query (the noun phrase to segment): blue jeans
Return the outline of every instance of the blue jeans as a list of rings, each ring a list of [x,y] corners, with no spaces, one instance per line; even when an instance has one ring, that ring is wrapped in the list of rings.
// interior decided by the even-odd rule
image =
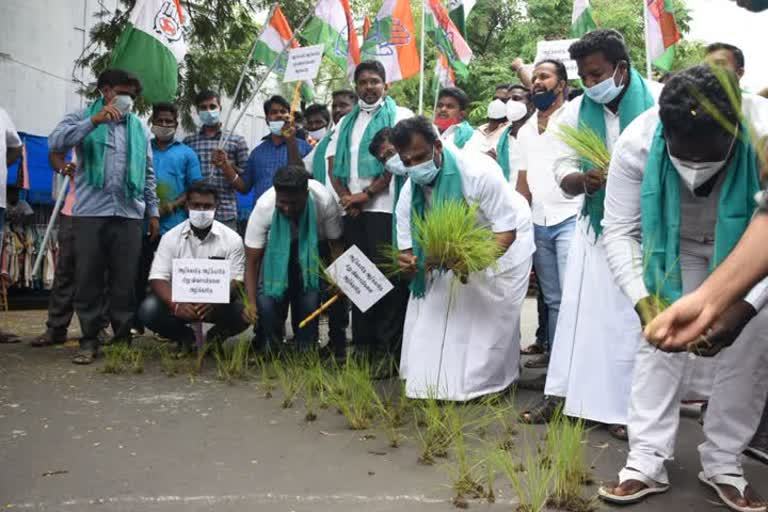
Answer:
[[[547,348],[551,353],[560,306],[563,282],[566,270],[566,266],[569,248],[576,224],[576,217],[574,216],[556,225],[550,226],[542,226],[534,224],[534,233],[536,249],[534,256],[534,264],[540,289],[548,309]]]

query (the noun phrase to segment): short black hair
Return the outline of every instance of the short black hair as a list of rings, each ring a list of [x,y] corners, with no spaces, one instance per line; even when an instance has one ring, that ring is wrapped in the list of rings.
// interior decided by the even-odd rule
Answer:
[[[193,192],[200,195],[212,195],[217,203],[218,201],[218,194],[216,188],[202,180],[194,182],[187,187],[186,194],[188,198]]]
[[[439,92],[438,99],[445,97],[451,97],[457,100],[459,104],[461,110],[466,110],[469,106],[470,102],[469,98],[465,92],[461,89],[457,87],[444,87]]]
[[[582,89],[578,87],[570,87],[570,85],[567,89],[567,93],[566,97],[567,101],[571,101],[576,98],[580,96],[584,93],[583,89]]]
[[[515,89],[521,90],[527,93],[530,93],[530,89],[527,87],[521,84],[513,84],[509,86],[508,90],[511,91]]]
[[[285,108],[290,111],[291,107],[290,103],[283,97],[279,95],[274,95],[264,102],[263,107],[264,115],[267,116],[273,104],[277,104]]]
[[[563,62],[555,59],[543,59],[535,64],[534,69],[540,65],[549,63],[555,66],[557,75],[559,80],[567,82],[568,79],[567,70]]]
[[[326,105],[320,104],[312,104],[307,107],[304,112],[304,118],[306,119],[311,116],[318,115],[322,116],[324,120],[328,123],[330,122],[330,113]]]
[[[273,185],[276,191],[292,193],[304,192],[308,190],[308,185],[309,175],[303,165],[297,165],[293,164],[280,167],[275,174],[273,181]]]
[[[199,105],[204,101],[211,99],[216,99],[220,106],[221,103],[219,93],[209,89],[205,89],[198,92],[195,97],[195,106]]]
[[[410,145],[412,136],[418,134],[422,136],[428,144],[434,145],[439,138],[437,133],[431,121],[423,116],[415,116],[410,118],[404,119],[397,123],[392,131],[391,140],[399,152]]]
[[[723,50],[731,52],[738,68],[744,69],[745,65],[745,58],[743,53],[741,49],[731,44],[722,42],[714,42],[716,43],[709,44],[706,49],[706,54],[710,54],[716,51]]]
[[[729,98],[726,87],[731,88],[741,102],[737,76],[732,71],[724,69],[713,70],[708,65],[699,65],[674,73],[665,85],[659,99],[659,115],[665,131],[688,136],[710,135],[726,130],[720,119],[713,117],[697,98],[705,98],[724,119],[734,124],[739,124],[739,114]]]
[[[178,118],[178,109],[176,105],[170,102],[159,102],[152,105],[152,118],[154,118],[157,113],[162,112],[170,112],[173,116],[176,121]]]
[[[377,60],[368,60],[362,62],[358,64],[354,72],[354,82],[357,82],[360,74],[365,71],[372,72],[377,74],[381,77],[382,81],[386,83],[386,71],[383,65]]]
[[[111,68],[99,74],[97,81],[97,89],[100,90],[104,87],[107,86],[113,87],[119,85],[126,85],[133,86],[136,90],[137,95],[141,93],[142,89],[142,85],[140,79],[132,73],[121,69]]]
[[[393,129],[389,127],[384,127],[375,134],[370,143],[368,148],[371,155],[378,159],[378,154],[384,142],[388,142],[392,143],[392,135]]]
[[[357,95],[354,91],[346,89],[338,90],[332,92],[332,98],[336,98],[338,96],[344,96],[348,98],[353,105],[358,99]]]
[[[502,89],[507,90],[509,90],[510,86],[510,84],[506,84],[506,83],[504,84],[497,84],[495,87],[494,91],[497,91]]]
[[[598,29],[587,33],[569,47],[569,52],[571,60],[578,60],[599,52],[603,54],[606,60],[610,62],[615,66],[622,60],[630,64],[630,56],[624,38],[621,33],[613,29]]]

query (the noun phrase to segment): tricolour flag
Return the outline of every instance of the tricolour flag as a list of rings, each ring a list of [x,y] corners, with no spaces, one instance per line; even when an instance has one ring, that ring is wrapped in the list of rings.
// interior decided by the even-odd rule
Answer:
[[[456,84],[455,74],[453,70],[449,65],[447,58],[442,53],[438,53],[438,57],[436,61],[436,65],[435,76],[437,80],[437,88],[450,87],[454,87]]]
[[[420,69],[419,51],[416,44],[415,29],[409,0],[385,0],[372,24],[361,50],[361,60],[378,60],[385,68],[387,82],[392,83],[416,75]]]
[[[313,17],[302,32],[302,38],[312,44],[324,44],[326,56],[343,69],[347,69],[350,76],[360,61],[360,53],[358,37],[355,28],[348,0],[320,0],[316,5]]]
[[[448,12],[450,17],[464,38],[466,39],[467,35],[466,28],[466,21],[472,8],[473,8],[477,0],[447,0],[447,6]]]
[[[597,26],[593,18],[589,0],[574,0],[573,6],[572,19],[571,33],[573,37],[580,38],[585,34],[597,28]]]
[[[451,67],[459,77],[466,78],[469,73],[468,66],[472,56],[472,51],[451,19],[440,0],[428,0],[427,5],[426,29],[432,37],[437,47],[438,51],[445,55]]]
[[[366,39],[370,30],[371,26],[371,22],[369,16],[366,15],[364,18],[363,29],[363,39]]]
[[[675,55],[675,45],[681,38],[672,10],[671,2],[667,0],[646,0],[645,17],[647,58],[657,67],[665,71],[670,71]]]
[[[137,75],[142,83],[143,89],[142,94],[149,103],[174,100],[177,94],[178,82],[178,66],[182,63],[187,51],[183,30],[185,17],[179,0],[137,0],[130,15],[127,26],[122,33],[112,53],[111,67],[129,71]]]
[[[275,59],[279,57],[279,61],[274,69],[276,75],[282,79],[287,65],[287,50],[282,52],[286,45],[292,38],[293,34],[287,20],[278,5],[274,10],[272,17],[267,22],[267,24],[255,46],[253,57],[256,62],[269,66],[275,62]],[[301,89],[302,97],[307,101],[311,101],[314,97],[311,83],[303,82]],[[296,48],[301,47],[295,39],[291,43],[290,48]]]

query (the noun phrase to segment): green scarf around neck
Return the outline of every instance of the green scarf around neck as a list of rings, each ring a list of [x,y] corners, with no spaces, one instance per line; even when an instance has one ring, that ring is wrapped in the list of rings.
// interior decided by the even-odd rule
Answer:
[[[508,125],[502,133],[497,145],[496,151],[497,155],[497,162],[500,166],[503,172],[504,178],[509,182],[510,173],[511,169],[509,163],[510,140],[509,140],[512,128],[512,124]]]
[[[275,207],[264,257],[263,286],[265,295],[272,298],[282,298],[290,283],[288,273],[291,248],[291,221]],[[310,192],[305,207],[298,224],[298,258],[302,274],[302,280],[305,292],[319,291],[319,264],[318,237],[314,203]]]
[[[384,172],[384,167],[369,151],[370,143],[375,135],[382,129],[386,127],[392,127],[395,123],[397,107],[394,101],[390,97],[386,97],[382,105],[374,114],[366,128],[358,148],[357,173],[359,177],[371,178],[379,176]],[[351,159],[350,142],[353,128],[361,110],[359,105],[355,105],[351,112],[345,116],[339,128],[338,142],[334,159],[333,176],[345,184],[349,181],[351,170]]]
[[[649,154],[641,187],[641,206],[644,282],[649,292],[670,303],[682,297],[682,277],[680,263],[680,189],[681,183],[678,173],[670,160],[661,122],[659,122]],[[754,197],[760,188],[758,177],[759,173],[758,160],[752,145],[739,139],[735,144],[732,156],[724,172],[725,176],[718,200],[717,220],[715,230],[714,250],[710,270],[714,269],[732,250],[748,226],[755,208]],[[739,133],[746,133],[742,125]]]
[[[462,150],[466,144],[467,144],[474,134],[475,130],[466,120],[456,126],[454,133],[454,138],[453,142],[455,146]]]
[[[312,161],[312,172],[314,179],[323,184],[326,184],[327,178],[327,166],[326,153],[333,132],[329,132],[316,146],[314,155]]]
[[[144,194],[147,159],[147,139],[139,118],[131,113],[125,114],[127,154],[125,178],[125,198],[130,199],[141,199]],[[104,122],[95,127],[85,138],[82,143],[83,153],[83,164],[87,184],[96,189],[102,189],[104,185],[105,173],[105,156],[110,127]],[[90,118],[101,110],[104,105],[104,99],[102,97],[85,109],[85,116]]]
[[[417,185],[411,180],[411,225],[412,247],[413,254],[417,257],[417,270],[410,285],[410,291],[416,298],[424,298],[426,291],[425,252],[416,239],[415,218],[425,218],[427,206],[424,187]],[[433,207],[440,202],[447,201],[464,201],[461,178],[455,157],[449,149],[443,147],[442,156],[442,164],[432,192],[432,203]]]
[[[626,91],[619,104],[618,110],[620,129],[620,133],[638,116],[653,106],[655,101],[642,77],[634,68],[630,68],[630,80]],[[585,93],[579,111],[579,126],[585,126],[590,128],[606,142],[606,127],[604,115],[605,105],[593,101]],[[581,214],[585,217],[589,217],[589,223],[598,238],[602,233],[602,221],[604,213],[605,187],[590,196],[585,195],[584,202]],[[594,165],[582,158],[580,166],[582,172],[587,172],[593,169]]]

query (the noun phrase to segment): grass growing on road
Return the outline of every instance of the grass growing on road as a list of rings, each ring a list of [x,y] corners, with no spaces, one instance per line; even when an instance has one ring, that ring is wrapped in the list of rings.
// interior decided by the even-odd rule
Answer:
[[[292,354],[285,354],[282,359],[278,358],[274,359],[272,363],[272,369],[276,376],[283,395],[282,407],[285,409],[293,407],[295,400],[303,384],[305,376],[301,366],[301,362],[297,356]]]
[[[251,340],[246,335],[238,340],[234,344],[228,343],[217,343],[214,352],[217,368],[217,375],[219,379],[231,384],[237,379],[243,380],[248,378],[250,372]]]
[[[124,343],[118,343],[116,344],[107,346],[102,349],[105,357],[105,363],[101,370],[104,374],[121,374],[129,371],[136,374],[144,372],[144,352],[139,348],[132,347]]]
[[[595,509],[595,499],[585,499],[582,495],[583,486],[591,481],[592,477],[586,458],[585,439],[585,427],[583,419],[573,420],[558,411],[552,421],[548,422],[543,454],[546,459],[551,465],[553,470],[553,491],[549,502],[551,506],[573,512],[588,512]]]
[[[508,449],[497,448],[490,456],[497,470],[501,472],[508,481],[517,497],[519,505],[517,509],[518,512],[540,512],[545,510],[550,494],[550,490],[555,471],[553,465],[538,454],[536,449],[524,444],[521,463],[517,461],[512,453]]]
[[[346,418],[350,429],[355,430],[363,430],[370,427],[375,416],[378,396],[373,383],[371,366],[366,358],[351,357],[339,370],[331,381],[330,403],[338,409]]]

